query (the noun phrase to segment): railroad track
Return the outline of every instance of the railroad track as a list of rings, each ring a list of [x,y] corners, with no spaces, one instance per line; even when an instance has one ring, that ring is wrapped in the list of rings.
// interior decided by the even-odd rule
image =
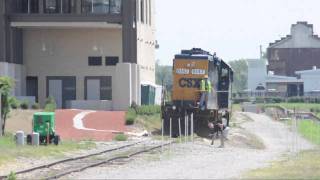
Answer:
[[[149,141],[140,141],[135,143],[134,143],[103,151],[100,152],[78,157],[65,159],[63,160],[47,164],[16,172],[15,173],[18,179],[39,179],[39,178],[48,180],[60,178],[70,174],[83,171],[87,169],[111,163],[115,163],[118,161],[129,159],[135,156],[155,150],[168,145],[172,144],[172,142],[167,143],[163,144],[161,142]],[[4,176],[0,176],[0,179],[7,179],[8,175]]]

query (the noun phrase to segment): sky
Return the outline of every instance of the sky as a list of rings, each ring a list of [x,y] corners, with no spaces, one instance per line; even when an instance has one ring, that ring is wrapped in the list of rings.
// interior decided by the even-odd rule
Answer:
[[[163,65],[171,65],[174,55],[180,52],[181,49],[190,49],[194,47],[198,47],[211,52],[216,52],[217,56],[227,61],[242,59],[246,59],[259,58],[261,44],[264,51],[270,43],[283,37],[290,34],[291,25],[299,21],[306,21],[310,24],[314,24],[314,33],[320,35],[320,0],[156,0],[156,38],[160,46],[156,53],[156,58]]]

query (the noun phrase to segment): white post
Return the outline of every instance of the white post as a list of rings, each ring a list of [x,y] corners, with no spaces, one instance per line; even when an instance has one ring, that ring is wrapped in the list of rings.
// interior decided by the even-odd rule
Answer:
[[[163,150],[164,138],[164,120],[162,117],[162,131],[161,129],[162,133],[161,131],[162,135],[161,140],[162,138],[161,146],[161,150],[163,154]]]
[[[193,112],[191,115],[191,140],[193,144],[194,141],[194,123]]]
[[[182,142],[182,138],[181,135],[182,137],[181,126],[181,118],[179,116],[178,122],[179,120],[178,124],[179,122],[179,131],[180,143]]]
[[[172,134],[172,119],[170,116],[170,148],[169,152],[171,153],[171,148]]]
[[[189,139],[189,115],[187,113],[187,142]]]
[[[185,143],[187,143],[187,115],[185,113]]]

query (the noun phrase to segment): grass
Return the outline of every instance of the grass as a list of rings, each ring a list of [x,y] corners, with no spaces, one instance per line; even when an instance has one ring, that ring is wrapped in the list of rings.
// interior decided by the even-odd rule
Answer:
[[[65,152],[70,152],[75,151],[81,149],[89,149],[95,147],[95,143],[91,141],[80,142],[80,143],[72,141],[63,141],[57,146],[53,145],[43,146],[36,147],[27,145],[22,147],[16,146],[15,142],[14,141],[14,137],[11,135],[7,135],[3,137],[0,137],[0,166],[2,166],[6,164],[6,163],[13,162],[18,158],[37,158],[50,157],[48,156],[55,157],[63,157]]]
[[[320,145],[320,124],[317,122],[312,121],[308,120],[303,120],[305,121],[299,121],[298,124],[298,128],[299,132],[303,137],[307,139],[313,143],[317,145]]]
[[[138,115],[136,119],[136,123],[139,125],[140,125],[146,129],[146,130],[150,132],[159,131],[161,130],[161,119],[160,114],[155,114],[153,115]]]
[[[263,168],[251,171],[245,175],[245,178],[260,179],[320,179],[320,149],[319,147],[313,150],[307,151],[303,151],[297,154],[290,156],[284,160],[275,162],[270,166],[266,168]],[[300,134],[311,142],[317,145],[320,145],[320,124],[316,122],[308,120],[304,120],[302,121],[298,121],[298,130]],[[292,121],[287,121],[288,125],[292,125]]]
[[[275,104],[267,104],[270,105],[276,105],[284,107],[288,109],[292,109],[292,111],[295,107],[298,110],[310,111],[312,109],[320,109],[320,104],[312,103],[277,103]]]
[[[302,152],[297,155],[290,157],[285,160],[280,161],[272,163],[270,167],[254,170],[246,174],[244,178],[249,179],[305,179],[320,179],[320,150],[313,150],[311,151],[306,151]]]
[[[115,141],[127,141],[128,137],[124,134],[117,134],[114,138]]]

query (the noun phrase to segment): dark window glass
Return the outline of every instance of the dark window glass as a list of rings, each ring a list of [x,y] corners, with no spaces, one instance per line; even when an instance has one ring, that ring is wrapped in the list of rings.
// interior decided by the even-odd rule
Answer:
[[[60,11],[60,0],[45,0],[44,5],[45,8],[44,9],[45,13],[59,13]]]
[[[87,13],[91,13],[92,11],[92,1],[90,0],[82,0],[82,12]]]
[[[29,5],[28,4],[29,0],[21,0],[21,12],[23,13],[27,13],[29,12],[28,8],[29,10]]]
[[[112,77],[110,76],[106,76],[108,77],[102,77],[101,80],[100,85],[101,83],[100,92],[100,97],[101,95],[100,99],[103,100],[112,100]]]
[[[110,0],[110,13],[115,14],[120,14],[121,12],[122,4],[122,0]]]
[[[62,12],[65,13],[71,13],[72,5],[72,0],[62,0]]]
[[[99,80],[100,82],[100,87],[98,87],[100,90],[100,100],[112,100],[112,77],[110,76],[95,77],[91,76],[92,77],[88,76],[90,77],[85,77],[85,91],[86,93],[85,97],[88,101],[88,91],[89,91],[93,90],[89,88],[93,88],[88,86],[88,80]]]
[[[82,11],[86,13],[104,14],[109,13],[110,11],[110,0],[83,0],[82,7]]]
[[[93,0],[93,11],[92,13],[102,14],[105,13],[109,13],[109,0]]]
[[[101,66],[102,64],[102,57],[88,57],[88,65],[91,66]]]
[[[30,5],[30,9],[29,12],[32,13],[39,13],[39,4],[38,0],[29,0]]]
[[[119,57],[106,57],[105,59],[106,61],[105,62],[106,66],[114,66],[118,64],[119,62]]]

